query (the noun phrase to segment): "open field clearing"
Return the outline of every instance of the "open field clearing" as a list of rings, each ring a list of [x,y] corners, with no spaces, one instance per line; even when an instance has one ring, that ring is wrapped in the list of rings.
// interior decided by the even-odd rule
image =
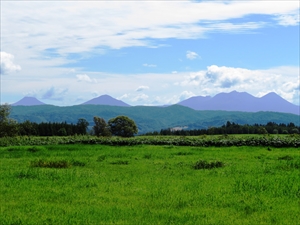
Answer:
[[[194,224],[250,224],[283,224],[294,225],[299,224],[300,218],[300,149],[294,147],[280,148],[262,146],[218,147],[201,147],[197,146],[151,145],[118,146],[71,144],[65,145],[9,146],[0,148],[0,205],[1,209],[0,218],[0,224]]]

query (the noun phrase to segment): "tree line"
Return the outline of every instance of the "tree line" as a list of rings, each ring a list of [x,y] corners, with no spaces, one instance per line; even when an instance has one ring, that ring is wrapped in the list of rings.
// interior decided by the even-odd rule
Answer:
[[[61,136],[82,135],[86,135],[88,132],[88,128],[89,124],[86,119],[80,118],[76,124],[69,124],[66,122],[57,123],[59,122],[47,122],[37,123],[27,120],[23,122],[19,123],[9,117],[11,111],[11,107],[7,104],[3,104],[5,105],[0,105],[0,137],[11,136],[31,136]],[[89,132],[89,134],[100,136],[113,136],[131,137],[138,133],[138,129],[134,121],[129,118],[125,116],[118,116],[109,120],[108,123],[102,118],[95,116],[94,119],[94,125]]]
[[[109,120],[107,123],[103,118],[96,116],[93,117],[94,125],[91,130],[88,130],[89,124],[85,118],[80,118],[76,124],[69,124],[65,122],[58,123],[56,122],[47,122],[37,123],[29,121],[18,123],[9,117],[11,108],[8,104],[0,105],[0,137],[21,135],[19,136],[60,136],[83,135],[89,134],[99,136],[112,136],[131,137],[138,133],[138,128],[134,121],[126,116],[118,116]],[[270,122],[265,125],[258,124],[250,125],[240,125],[233,122],[227,121],[227,123],[220,127],[210,127],[206,129],[194,129],[192,130],[168,128],[169,129],[163,129],[159,132],[155,131],[146,133],[146,135],[174,135],[189,136],[223,134],[288,134],[299,133],[300,127],[292,123],[287,124]]]
[[[189,130],[181,129],[181,130],[169,128],[167,129],[163,129],[159,132],[151,132],[146,135],[172,135],[191,136],[204,135],[204,134],[208,135],[221,134],[290,134],[299,133],[300,127],[295,125],[294,123],[290,123],[286,124],[280,123],[278,124],[274,122],[269,122],[265,125],[260,124],[248,125],[249,124],[244,125],[240,125],[233,122],[227,121],[227,123],[220,127],[210,127],[206,129],[197,129]]]
[[[81,118],[77,120],[79,121],[75,124],[69,124],[65,122],[58,123],[56,122],[48,122],[36,123],[28,121],[28,120],[24,122],[18,124],[18,135],[25,136],[23,135],[31,136],[29,135],[38,136],[69,136],[77,134],[78,135],[83,135],[87,134],[87,128],[89,124],[86,120]]]

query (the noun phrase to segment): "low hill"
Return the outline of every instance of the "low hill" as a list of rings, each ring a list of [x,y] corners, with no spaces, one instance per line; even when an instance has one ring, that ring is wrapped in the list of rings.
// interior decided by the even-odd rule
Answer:
[[[197,111],[184,106],[176,105],[165,107],[142,106],[128,107],[113,106],[93,105],[83,105],[63,107],[48,105],[44,105],[40,106],[13,106],[12,109],[11,117],[20,122],[27,120],[38,123],[43,122],[58,122],[77,123],[79,118],[84,118],[93,126],[93,117],[98,116],[104,118],[106,121],[119,115],[124,115],[129,117],[135,121],[139,130],[139,134],[155,131],[159,131],[162,129],[187,126],[187,129],[196,129],[207,128],[213,126],[222,126],[228,121],[240,124],[265,124],[269,122],[282,123],[286,124],[291,122],[298,126],[300,125],[300,117],[293,114],[270,112],[259,112],[255,113],[243,112],[221,111]]]

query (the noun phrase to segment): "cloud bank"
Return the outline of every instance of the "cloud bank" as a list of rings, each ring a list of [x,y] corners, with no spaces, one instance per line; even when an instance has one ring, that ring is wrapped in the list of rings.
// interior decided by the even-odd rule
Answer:
[[[183,81],[176,84],[185,87],[193,87],[201,90],[200,92],[204,95],[213,95],[220,92],[229,92],[233,90],[240,91],[246,91],[255,95],[255,96],[260,97],[264,94],[274,91],[286,99],[299,105],[299,82],[300,84],[299,75],[299,67],[281,67],[265,70],[251,70],[243,68],[240,68],[212,65],[205,70],[191,73],[185,77]],[[264,89],[264,93],[260,92]]]
[[[62,2],[27,2],[3,1],[2,6],[1,24],[2,40],[2,49],[9,49],[14,53],[21,52],[34,57],[54,57],[58,59],[57,64],[66,62],[68,55],[78,53],[87,53],[91,51],[101,53],[105,52],[105,47],[116,49],[135,46],[157,47],[155,39],[193,39],[202,38],[212,32],[242,32],[269,26],[271,22],[267,23],[260,21],[235,22],[231,20],[255,14],[265,15],[273,19],[276,26],[295,26],[299,24],[299,5],[297,1],[206,1],[202,2],[192,1],[155,1],[137,1],[132,4],[121,1],[93,1],[88,4],[79,1],[75,2],[66,1]]]

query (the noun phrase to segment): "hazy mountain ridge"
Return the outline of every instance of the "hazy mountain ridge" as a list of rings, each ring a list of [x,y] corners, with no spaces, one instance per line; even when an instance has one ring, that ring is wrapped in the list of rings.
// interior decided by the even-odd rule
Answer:
[[[300,107],[289,102],[273,92],[267,94],[261,98],[255,97],[246,92],[241,92],[233,91],[229,93],[219,93],[213,97],[207,96],[195,96],[185,100],[176,104],[188,107],[195,110],[217,110],[230,111],[253,112],[268,111],[275,112],[290,113],[300,115]],[[83,103],[80,105],[104,105],[126,107],[133,107],[128,104],[120,100],[118,100],[108,95],[104,95],[97,97]],[[28,106],[41,105],[46,104],[33,97],[26,97],[11,105],[16,106],[21,105]]]
[[[289,102],[284,99],[278,95],[276,93],[272,92],[260,98],[255,97],[245,92],[238,92],[234,91],[229,93],[220,93],[212,97],[205,97],[199,96],[190,98],[186,100],[179,102],[178,105],[186,106],[195,110],[220,110],[231,111],[252,112],[269,111],[273,112],[292,113],[298,115],[300,114],[300,107]]]
[[[291,122],[300,127],[300,116],[292,114],[272,112],[260,112],[256,113],[224,111],[197,111],[190,108],[178,105],[174,105],[167,107],[141,106],[124,107],[116,106],[92,105],[82,105],[62,107],[49,105],[43,105],[39,106],[13,106],[12,109],[11,117],[19,122],[22,122],[26,120],[39,123],[44,122],[58,122],[77,123],[79,118],[84,118],[93,126],[93,117],[98,116],[104,118],[106,121],[119,115],[124,115],[129,117],[135,121],[139,130],[139,134],[155,131],[159,131],[163,129],[175,127],[182,127],[187,126],[187,129],[198,129],[212,127],[218,127],[223,125],[228,121],[240,124],[265,124],[269,122],[282,123],[286,124]]]

